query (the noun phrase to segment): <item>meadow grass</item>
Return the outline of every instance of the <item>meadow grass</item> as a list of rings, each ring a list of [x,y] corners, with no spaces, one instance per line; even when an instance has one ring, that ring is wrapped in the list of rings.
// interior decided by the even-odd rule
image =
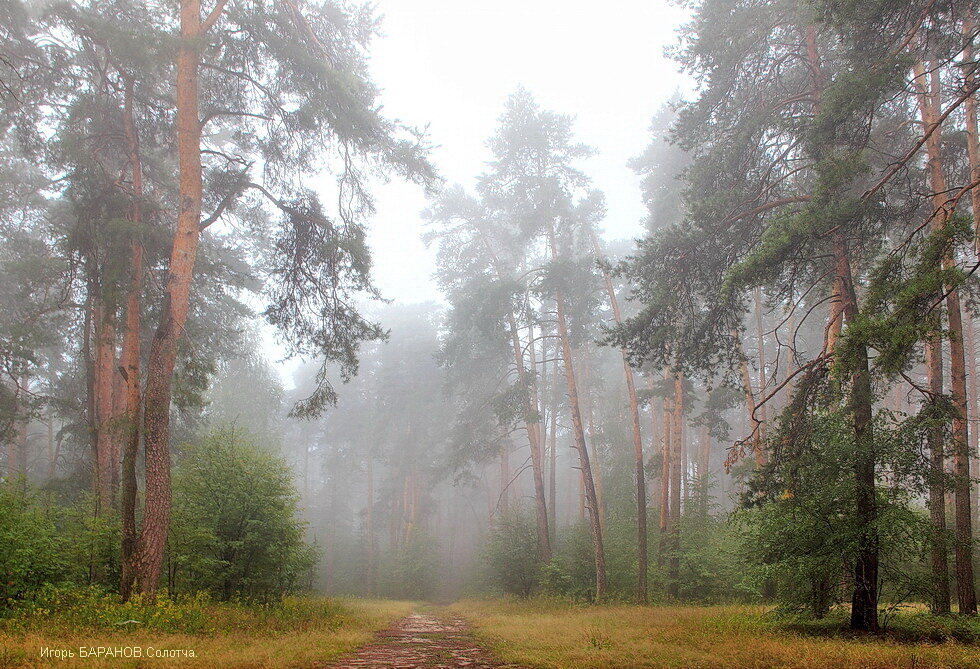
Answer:
[[[187,598],[175,602],[161,598],[154,602],[135,601],[122,606],[111,595],[67,593],[21,607],[0,618],[0,668],[13,667],[197,667],[287,667],[308,666],[333,660],[372,640],[375,632],[412,611],[412,602],[325,598],[288,598],[277,604],[216,603],[201,597]],[[140,647],[143,657],[82,657],[80,649],[100,647],[117,648]],[[146,657],[150,649],[160,650],[193,649],[195,657]],[[76,656],[63,659],[41,657],[43,648],[72,650]]]
[[[890,620],[893,635],[875,639],[843,632],[839,616],[818,626],[800,625],[775,616],[762,607],[742,606],[591,606],[551,600],[465,600],[450,608],[473,623],[477,637],[503,661],[531,668],[589,669],[646,667],[791,668],[834,667],[875,668],[980,667],[980,624],[955,617],[945,621],[921,614],[897,615]]]

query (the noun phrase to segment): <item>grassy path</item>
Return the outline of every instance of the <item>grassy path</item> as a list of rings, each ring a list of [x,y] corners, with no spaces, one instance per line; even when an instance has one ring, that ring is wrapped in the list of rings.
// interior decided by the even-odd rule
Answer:
[[[431,613],[413,613],[399,621],[380,634],[375,642],[362,648],[350,657],[328,666],[332,669],[442,669],[466,667],[472,669],[499,669],[505,666],[517,669],[515,665],[503,665],[496,663],[484,649],[478,646],[464,620],[455,616],[435,615]]]

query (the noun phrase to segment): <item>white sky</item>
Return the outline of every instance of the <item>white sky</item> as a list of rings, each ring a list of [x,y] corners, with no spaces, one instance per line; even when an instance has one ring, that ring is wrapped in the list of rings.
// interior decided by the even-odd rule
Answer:
[[[608,0],[604,3],[560,0],[378,0],[377,11],[383,15],[382,37],[373,44],[371,67],[387,115],[417,126],[429,124],[436,167],[447,182],[471,186],[488,156],[484,143],[495,130],[506,97],[522,84],[545,109],[575,115],[577,138],[599,152],[583,166],[606,196],[609,215],[604,225],[608,239],[639,237],[644,213],[637,178],[625,163],[640,153],[650,139],[648,128],[652,115],[684,81],[675,64],[664,56],[664,47],[676,43],[675,29],[684,21],[685,11],[662,0]],[[384,295],[402,303],[441,298],[432,278],[435,260],[419,239],[422,229],[420,212],[427,204],[420,188],[394,183],[377,189],[378,214],[371,224],[369,237],[374,255],[376,284]]]
[[[531,92],[543,108],[575,116],[576,138],[599,151],[582,166],[605,196],[609,213],[604,225],[608,240],[641,236],[644,212],[637,177],[626,164],[650,142],[649,125],[654,113],[685,80],[663,49],[676,43],[676,29],[684,20],[687,12],[665,0],[607,0],[604,4],[579,0],[377,0],[377,12],[383,16],[382,34],[371,47],[371,70],[387,115],[415,126],[429,126],[430,140],[436,146],[432,158],[445,182],[472,186],[489,156],[484,144],[495,130],[506,99],[521,84]],[[442,300],[434,279],[434,253],[423,245],[421,211],[428,205],[421,187],[394,182],[376,187],[377,214],[369,226],[369,241],[373,251],[375,283],[384,297],[405,303]],[[268,327],[263,329],[267,352],[289,387],[299,360],[282,361],[283,350]]]

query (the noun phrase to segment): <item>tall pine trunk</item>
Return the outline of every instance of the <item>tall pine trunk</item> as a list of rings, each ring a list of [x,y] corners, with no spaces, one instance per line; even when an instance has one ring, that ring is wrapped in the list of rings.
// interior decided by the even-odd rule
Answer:
[[[858,546],[854,569],[854,586],[850,626],[854,629],[877,632],[879,628],[878,615],[879,542],[877,526],[876,473],[876,456],[873,435],[873,396],[867,348],[864,344],[858,344],[855,351],[856,367],[851,373],[850,411],[855,442],[854,474],[855,480],[856,511],[859,525]],[[841,312],[845,323],[853,323],[858,315],[857,297],[854,288],[847,244],[839,231],[835,234],[834,249],[836,274],[841,293]]]
[[[930,465],[928,475],[928,504],[931,526],[930,558],[932,573],[932,582],[930,608],[936,615],[950,612],[950,598],[947,537],[945,499],[945,476],[944,429],[940,424],[929,429],[927,440],[930,456]],[[938,336],[930,339],[925,343],[927,383],[931,395],[930,402],[934,402],[943,394],[943,365],[941,340]]]
[[[136,588],[141,592],[152,594],[157,590],[169,528],[171,505],[170,419],[171,393],[179,343],[187,320],[193,269],[199,244],[202,201],[201,128],[198,99],[200,52],[203,35],[200,0],[180,0],[180,39],[177,52],[176,117],[179,182],[177,226],[171,250],[162,313],[150,347],[144,403],[146,494],[143,526],[135,554]]]
[[[648,546],[646,484],[639,406],[635,384],[634,372],[628,361],[626,350],[621,348],[621,352],[630,413],[630,424],[633,443],[635,492],[637,516],[637,562],[638,566],[636,598],[639,603],[645,604],[648,599],[647,577],[648,561]],[[622,323],[622,315],[611,277],[605,264],[601,264],[604,283],[611,306],[614,320],[617,325]],[[594,253],[601,263],[605,260],[600,247],[598,239],[594,231],[589,229]]]
[[[596,600],[604,598],[606,588],[606,569],[598,500],[589,455],[581,413],[565,310],[564,290],[558,289],[556,293],[557,320],[565,374],[576,449],[579,456],[580,470],[585,496],[594,554],[596,581]],[[553,261],[558,259],[554,230],[550,230],[550,244]]]
[[[142,213],[142,200],[144,196],[141,156],[133,106],[133,80],[127,78],[124,96],[124,130],[127,142],[132,179],[132,200],[130,218],[134,228],[130,262],[130,283],[127,295],[122,354],[120,362],[125,383],[123,426],[119,431],[122,441],[121,498],[120,502],[122,531],[121,557],[122,567],[120,593],[124,603],[130,597],[135,576],[133,558],[137,541],[136,507],[137,501],[137,486],[136,465],[140,441],[140,414],[141,396],[140,379],[141,333],[141,301],[143,276]]]
[[[95,476],[97,494],[96,516],[104,515],[113,505],[112,483],[114,463],[113,458],[113,425],[115,416],[113,387],[116,357],[116,318],[115,307],[104,298],[107,290],[103,284],[97,299],[94,315],[95,328],[94,384],[96,445]]]
[[[962,314],[959,291],[950,285],[944,286],[950,345],[951,398],[955,412],[952,423],[952,432],[955,545],[954,550],[957,600],[960,613],[975,614],[977,610],[973,566],[970,464],[966,371]],[[917,62],[915,66],[915,79],[920,111],[926,131],[933,130],[926,141],[927,163],[933,208],[931,224],[934,231],[939,232],[945,230],[952,212],[942,161],[942,136],[940,124],[940,82],[938,64],[933,63],[927,78],[925,63]],[[942,261],[942,269],[953,269],[956,265],[952,252],[948,250]]]
[[[669,538],[668,583],[668,595],[676,600],[679,596],[680,538],[682,468],[682,427],[684,407],[683,398],[683,378],[680,372],[674,372],[673,377],[674,395],[672,405],[672,413],[670,475],[670,510],[668,530]]]
[[[661,446],[661,452],[662,458],[659,523],[659,542],[658,565],[662,567],[669,548],[669,533],[671,500],[672,443],[672,412],[670,399],[665,395],[662,401],[663,421],[663,430]],[[669,371],[665,369],[664,374],[665,386],[670,377]]]
[[[763,299],[761,287],[756,287],[754,291],[754,305],[756,329],[758,372],[758,390],[760,398],[764,398],[767,385],[767,364],[765,348],[763,312]],[[759,417],[759,428],[761,441],[765,441],[765,435],[767,416],[767,406],[763,404],[758,407]]]

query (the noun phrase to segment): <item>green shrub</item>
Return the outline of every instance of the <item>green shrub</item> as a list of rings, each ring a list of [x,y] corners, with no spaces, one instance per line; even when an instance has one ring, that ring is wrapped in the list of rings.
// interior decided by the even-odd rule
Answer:
[[[70,543],[67,538],[59,529],[56,515],[42,505],[35,492],[18,483],[0,483],[0,608],[9,608],[15,601],[34,597],[46,583],[57,583],[67,581],[71,576]]]
[[[436,541],[425,532],[417,531],[403,544],[396,547],[384,554],[381,566],[381,591],[384,596],[395,599],[424,600],[432,599],[436,596],[440,583],[440,564],[436,550]]]
[[[186,447],[186,454],[176,468],[174,478],[174,509],[168,546],[169,584],[173,592],[205,591],[223,602],[236,597],[262,601],[273,600],[298,589],[301,578],[315,562],[314,550],[303,542],[304,526],[297,518],[297,497],[288,465],[281,457],[252,443],[242,432],[232,429],[219,429],[206,436],[199,444]]]
[[[488,583],[498,591],[527,598],[537,590],[541,574],[539,568],[536,522],[533,514],[522,508],[517,508],[499,516],[489,534],[484,554]]]

